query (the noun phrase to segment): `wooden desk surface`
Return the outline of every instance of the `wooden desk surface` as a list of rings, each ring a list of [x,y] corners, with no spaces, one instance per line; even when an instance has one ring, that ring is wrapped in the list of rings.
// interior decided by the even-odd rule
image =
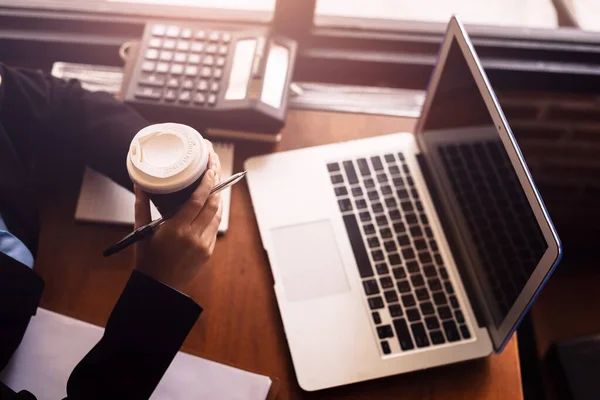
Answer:
[[[267,259],[261,245],[247,185],[240,184],[233,187],[229,232],[220,239],[212,258],[189,287],[189,294],[206,309],[184,343],[184,351],[281,379],[278,399],[466,399],[489,400],[523,399],[516,336],[501,355],[474,361],[312,393],[303,392],[297,384],[272,286],[273,282]],[[81,162],[54,160],[42,162],[39,169],[52,172],[53,178],[41,173],[35,180],[42,219],[40,247],[36,269],[46,281],[42,307],[99,325],[104,326],[127,280],[133,265],[133,253],[130,249],[106,260],[101,255],[102,250],[119,239],[129,230],[124,227],[104,226],[74,222],[73,216],[83,170]],[[250,156],[275,150],[286,150],[359,138],[377,134],[410,131],[415,123],[413,119],[301,111],[290,111],[282,142],[275,147],[240,143],[236,147],[235,170],[241,170],[244,160]]]

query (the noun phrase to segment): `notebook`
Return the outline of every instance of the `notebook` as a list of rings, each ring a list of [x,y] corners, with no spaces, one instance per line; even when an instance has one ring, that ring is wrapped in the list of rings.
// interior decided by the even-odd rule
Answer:
[[[133,193],[115,183],[105,176],[90,167],[86,167],[74,218],[79,221],[128,225],[134,225],[134,209],[135,197]],[[234,147],[233,143],[213,142],[216,153],[220,156],[222,168],[222,179],[226,179],[233,174]],[[224,234],[228,229],[231,193],[231,187],[223,191],[221,195],[223,211],[222,218],[219,228],[219,234]],[[155,206],[151,203],[152,220],[156,219],[161,216]]]
[[[53,400],[66,398],[66,385],[71,372],[79,362],[100,339],[104,330],[97,326],[43,309],[38,309],[37,313],[31,320],[21,344],[4,370],[0,374],[0,381],[15,391],[27,390],[34,394],[38,400]],[[269,377],[246,371],[188,354],[179,351],[150,399],[155,400],[191,400],[208,399],[231,400],[264,400],[275,395],[275,382]]]

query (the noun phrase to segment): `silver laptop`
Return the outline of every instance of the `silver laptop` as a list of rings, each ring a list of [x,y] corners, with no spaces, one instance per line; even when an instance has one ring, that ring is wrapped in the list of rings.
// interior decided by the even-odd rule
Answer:
[[[299,384],[304,390],[315,390],[483,357],[501,351],[561,257],[560,242],[514,138],[465,31],[456,18],[451,19],[415,134],[402,133],[257,157],[247,160],[248,182],[262,240],[268,254],[275,283],[275,291]]]

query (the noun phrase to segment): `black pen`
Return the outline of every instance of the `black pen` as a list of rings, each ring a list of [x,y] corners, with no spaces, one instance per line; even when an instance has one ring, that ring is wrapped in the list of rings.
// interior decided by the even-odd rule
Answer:
[[[157,229],[168,220],[168,217],[162,217],[138,228],[110,247],[103,252],[104,257],[108,257],[147,237],[152,236]],[[210,195],[215,194],[227,188],[240,181],[248,173],[244,171],[233,175],[222,182],[218,184],[211,190]]]

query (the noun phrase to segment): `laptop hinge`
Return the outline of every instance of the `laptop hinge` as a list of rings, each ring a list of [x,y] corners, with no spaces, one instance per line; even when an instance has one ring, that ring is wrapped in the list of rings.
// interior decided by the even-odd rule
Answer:
[[[446,212],[440,203],[440,198],[435,187],[432,183],[433,181],[430,169],[422,154],[417,154],[416,156],[425,181],[431,196],[432,201],[441,222],[442,228],[446,235],[446,239],[449,245],[466,292],[470,302],[479,327],[483,328],[486,327],[485,318],[479,301],[475,293],[474,284],[469,273],[465,269],[466,264],[463,259],[457,245],[454,234],[449,234],[449,220]]]

